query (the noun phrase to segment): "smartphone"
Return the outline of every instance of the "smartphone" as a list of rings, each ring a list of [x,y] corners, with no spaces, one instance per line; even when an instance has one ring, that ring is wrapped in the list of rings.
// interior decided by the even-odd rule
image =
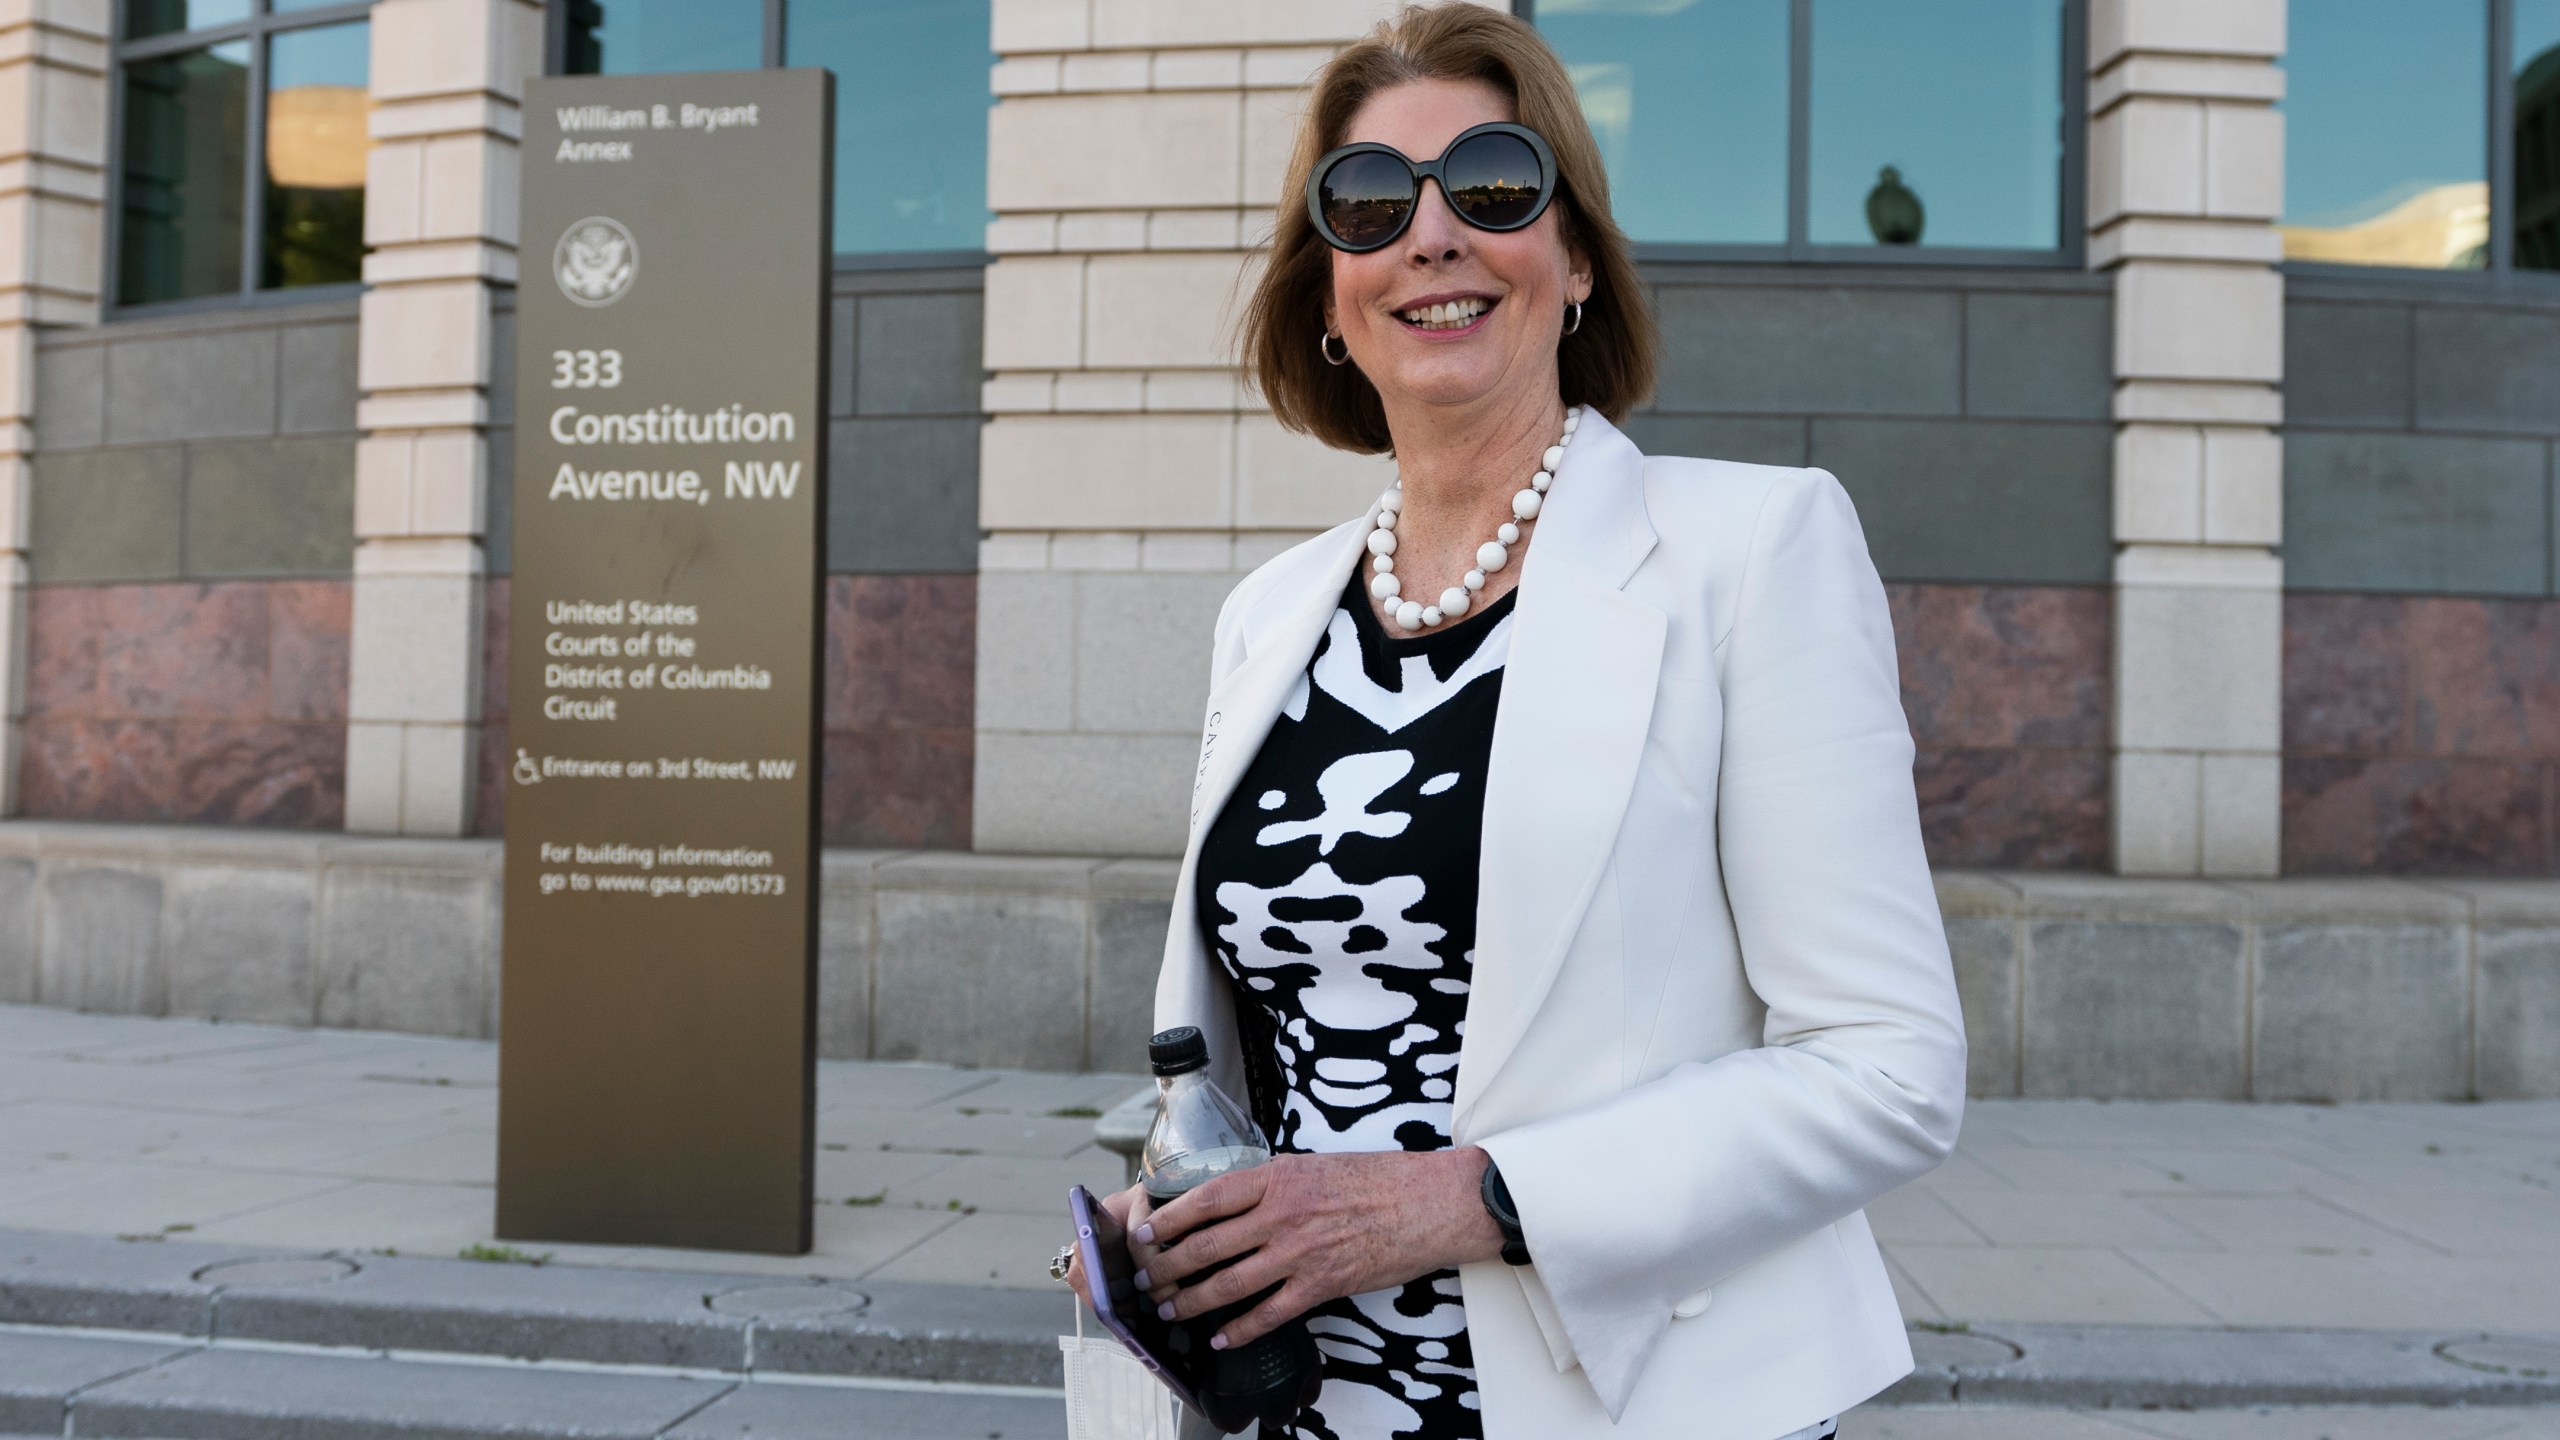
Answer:
[[[1153,1303],[1134,1285],[1135,1264],[1129,1255],[1124,1228],[1086,1187],[1078,1185],[1069,1190],[1068,1203],[1095,1312],[1105,1330],[1122,1343],[1194,1414],[1206,1413],[1195,1395],[1186,1367],[1169,1347],[1169,1326],[1156,1315]]]

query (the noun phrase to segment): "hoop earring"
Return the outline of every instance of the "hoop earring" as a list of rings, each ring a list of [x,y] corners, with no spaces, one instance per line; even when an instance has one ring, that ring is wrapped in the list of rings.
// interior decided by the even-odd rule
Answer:
[[[1565,336],[1570,336],[1578,332],[1583,318],[1583,302],[1569,302],[1570,316],[1568,321],[1561,333]]]
[[[1350,357],[1346,339],[1342,344],[1342,356],[1337,359],[1333,353],[1332,345],[1339,337],[1328,329],[1321,332],[1319,343],[1320,353],[1329,365],[1340,366],[1346,363]]]

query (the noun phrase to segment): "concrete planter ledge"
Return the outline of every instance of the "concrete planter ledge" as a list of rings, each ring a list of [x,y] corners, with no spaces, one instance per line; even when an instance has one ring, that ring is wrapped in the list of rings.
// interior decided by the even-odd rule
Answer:
[[[2227,884],[2052,873],[1941,872],[1937,885],[1968,1018],[1974,1092],[1983,1096],[2414,1101],[2560,1097],[2560,881],[2310,878]],[[16,820],[0,823],[0,1000],[98,1011],[488,1037],[498,1032],[501,843]],[[917,1059],[1063,1070],[1139,1069],[1176,866],[1155,860],[830,849],[822,860],[819,1048],[826,1058]]]

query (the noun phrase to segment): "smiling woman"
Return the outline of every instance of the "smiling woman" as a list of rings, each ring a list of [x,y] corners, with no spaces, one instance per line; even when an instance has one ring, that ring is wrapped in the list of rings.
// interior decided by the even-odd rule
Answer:
[[[1191,830],[1157,989],[1156,1029],[1199,1028],[1219,1087],[1246,1096],[1276,1156],[1153,1205],[1139,1188],[1111,1198],[1145,1287],[1170,1322],[1233,1312],[1208,1343],[1244,1346],[1302,1315],[1323,1357],[1323,1386],[1289,1433],[1328,1440],[1464,1440],[1495,1433],[1644,1440],[1810,1440],[1911,1367],[1896,1303],[1861,1208],[1945,1158],[1961,1115],[1966,1053],[1944,934],[1924,860],[1886,603],[1847,495],[1826,471],[1643,455],[1614,425],[1652,388],[1656,337],[1590,132],[1565,69],[1528,25],[1484,7],[1407,8],[1318,74],[1242,345],[1280,422],[1351,452],[1392,451],[1398,480],[1362,515],[1272,560],[1238,586],[1219,616]]]

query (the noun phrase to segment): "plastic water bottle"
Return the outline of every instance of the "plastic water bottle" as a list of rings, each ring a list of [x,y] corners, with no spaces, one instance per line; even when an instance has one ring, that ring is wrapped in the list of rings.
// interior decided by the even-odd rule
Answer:
[[[1260,1164],[1272,1157],[1268,1141],[1242,1109],[1209,1080],[1206,1042],[1198,1028],[1186,1026],[1157,1033],[1150,1041],[1150,1062],[1160,1086],[1159,1107],[1142,1154],[1141,1180],[1156,1208],[1219,1176]],[[1230,1435],[1259,1419],[1266,1435],[1278,1433],[1302,1406],[1313,1402],[1321,1388],[1320,1356],[1302,1320],[1294,1319],[1256,1341],[1222,1351],[1210,1349],[1208,1340],[1225,1324],[1268,1296],[1269,1291],[1169,1327],[1168,1349],[1188,1367],[1208,1422]],[[1184,1280],[1186,1288],[1225,1268],[1221,1264]]]

